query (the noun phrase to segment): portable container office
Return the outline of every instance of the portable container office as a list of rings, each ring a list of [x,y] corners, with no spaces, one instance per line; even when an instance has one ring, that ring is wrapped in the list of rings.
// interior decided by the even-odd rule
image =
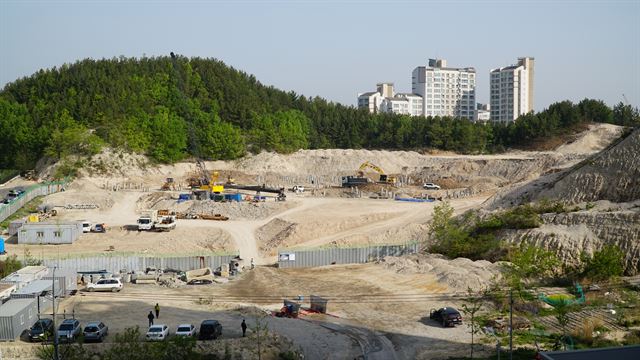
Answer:
[[[4,302],[4,300],[9,298],[12,292],[16,291],[16,285],[11,283],[0,283],[0,303]]]
[[[25,219],[19,219],[21,220],[17,220],[10,222],[8,230],[9,236],[13,236],[17,234],[19,230],[23,225],[26,221]]]
[[[78,222],[60,223],[45,222],[41,223],[26,223],[18,230],[18,244],[70,244],[76,241],[82,233],[82,224]]]
[[[59,286],[61,291],[60,296],[64,297],[68,295],[77,290],[78,275],[76,271],[72,269],[65,268],[61,269],[55,269],[55,278],[58,282],[56,286]],[[49,269],[49,272],[47,276],[43,277],[43,280],[47,280],[51,281],[53,278],[53,269]]]
[[[5,254],[5,242],[4,238],[0,237],[0,254]]]
[[[15,341],[25,330],[30,328],[38,319],[37,308],[37,301],[33,298],[28,298],[26,299],[12,299],[0,306],[0,341]]]
[[[16,285],[16,289],[19,289],[25,286],[35,280],[38,280],[45,276],[48,272],[48,268],[44,266],[27,266],[11,274],[0,281],[0,283],[5,283],[12,284]]]
[[[15,299],[30,298],[38,300],[37,309],[40,314],[51,309],[53,304],[51,295],[53,283],[54,281],[50,280],[36,280],[11,294],[11,299]],[[55,297],[59,297],[62,293],[58,280],[55,280]]]

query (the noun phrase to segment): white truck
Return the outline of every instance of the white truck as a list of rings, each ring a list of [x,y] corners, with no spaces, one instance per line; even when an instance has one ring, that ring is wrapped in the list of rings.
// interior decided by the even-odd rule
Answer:
[[[160,231],[169,231],[176,228],[176,219],[175,215],[158,215],[158,210],[149,210],[143,212],[137,221],[138,231],[153,231],[151,230]]]

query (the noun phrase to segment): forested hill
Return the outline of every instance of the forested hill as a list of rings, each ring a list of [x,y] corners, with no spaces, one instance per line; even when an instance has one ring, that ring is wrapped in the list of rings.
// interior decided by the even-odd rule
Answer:
[[[373,115],[365,111],[328,102],[320,98],[309,98],[263,85],[252,76],[228,66],[219,60],[168,56],[152,58],[117,58],[106,60],[86,60],[37,73],[9,84],[0,93],[0,168],[27,169],[44,155],[59,158],[72,154],[90,155],[106,144],[146,154],[161,162],[173,162],[192,155],[208,159],[229,159],[241,156],[248,151],[270,150],[287,153],[302,148],[365,148],[412,149],[429,147],[466,153],[494,152],[509,146],[526,144],[541,138],[565,132],[586,121],[598,121],[629,125],[638,125],[638,110],[620,103],[612,110],[600,101],[585,100],[575,105],[569,102],[556,103],[542,113],[526,115],[510,126],[474,124],[468,121],[448,118],[428,118],[381,114]]]

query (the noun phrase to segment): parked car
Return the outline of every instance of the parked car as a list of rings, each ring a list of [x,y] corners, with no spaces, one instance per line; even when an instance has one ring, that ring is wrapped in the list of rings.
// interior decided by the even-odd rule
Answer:
[[[91,222],[86,221],[82,221],[82,229],[83,233],[89,233],[91,230],[92,226]]]
[[[438,310],[432,309],[430,313],[430,319],[434,320],[442,324],[443,327],[452,327],[456,325],[462,324],[462,319],[461,315],[457,309],[450,307],[444,307]]]
[[[207,340],[216,339],[222,335],[222,325],[216,320],[203,320],[200,326],[199,333],[199,340]]]
[[[45,341],[49,339],[53,336],[54,330],[54,325],[52,319],[40,319],[30,328],[28,333],[28,337],[30,341]]]
[[[296,193],[303,193],[305,190],[304,186],[299,185],[295,185],[294,187],[293,185],[292,191]]]
[[[87,286],[87,290],[91,292],[98,291],[108,291],[117,292],[122,291],[123,285],[120,279],[114,278],[110,278],[106,279],[100,279],[93,283],[89,283]]]
[[[108,327],[104,323],[99,321],[89,322],[85,327],[83,332],[84,340],[87,341],[97,341],[102,342],[108,334]]]
[[[197,333],[196,328],[194,325],[190,324],[182,324],[180,325],[179,325],[176,331],[175,335],[179,336],[194,337],[195,337]]]
[[[163,324],[158,324],[160,325],[154,325],[150,326],[146,334],[146,339],[149,341],[161,341],[166,339],[169,335],[169,328],[168,326]]]
[[[98,233],[105,233],[107,229],[105,224],[103,223],[97,223],[99,224],[95,224],[93,228],[93,232]]]
[[[79,321],[76,319],[65,319],[61,324],[58,329],[58,337],[59,341],[64,342],[74,342],[81,333],[81,327]]]
[[[440,190],[441,188],[440,186],[433,183],[425,183],[423,186],[424,189],[431,190]]]

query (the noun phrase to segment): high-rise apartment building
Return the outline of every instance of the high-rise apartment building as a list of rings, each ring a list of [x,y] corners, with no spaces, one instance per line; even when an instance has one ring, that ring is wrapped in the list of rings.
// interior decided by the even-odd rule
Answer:
[[[533,110],[534,100],[534,57],[518,58],[518,64],[495,69],[490,71],[490,115],[491,121],[504,122],[509,122],[514,120],[519,116],[527,113]]]
[[[438,59],[429,59],[428,66],[419,66],[414,69],[412,75],[412,92],[419,95],[423,98],[423,105],[422,114],[425,116],[448,116],[466,118],[471,120],[474,118],[476,102],[475,93],[476,70],[472,67],[460,68],[453,68],[447,67],[446,60]]]

